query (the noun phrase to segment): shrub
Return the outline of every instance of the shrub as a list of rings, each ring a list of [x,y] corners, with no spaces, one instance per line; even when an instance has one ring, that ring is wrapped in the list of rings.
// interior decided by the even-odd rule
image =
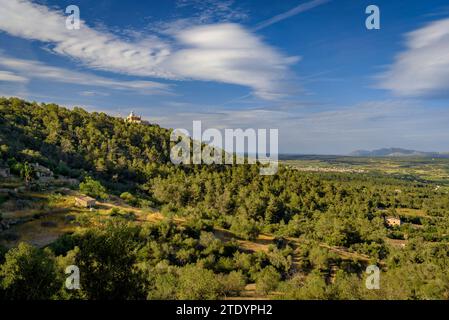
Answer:
[[[220,281],[222,286],[223,293],[221,293],[225,296],[238,296],[243,289],[244,289],[246,282],[245,276],[243,275],[241,271],[232,271],[227,275],[223,275],[220,277]]]
[[[152,283],[152,287],[147,296],[147,300],[172,300],[176,298],[176,296],[178,285],[178,278],[177,274],[170,269],[165,272],[159,272],[154,275],[153,276],[150,282]]]
[[[177,295],[177,299],[194,300],[212,300],[217,299],[222,291],[222,286],[217,277],[212,271],[196,265],[188,265],[179,269],[179,289]]]
[[[75,257],[75,265],[79,266],[81,272],[84,276],[81,279],[81,287],[87,299],[98,299],[102,300],[119,299],[136,299],[143,298],[143,283],[142,275],[136,268],[137,258],[135,251],[136,241],[140,229],[126,222],[119,220],[113,220],[108,222],[104,228],[98,229],[90,229],[76,240],[76,245],[80,248]]]
[[[1,286],[4,291],[4,298],[14,300],[26,300],[49,299],[59,290],[60,284],[57,279],[57,272],[54,257],[50,250],[41,250],[25,243],[20,243],[18,247],[10,250],[5,256],[5,261],[0,270]]]
[[[139,206],[139,199],[135,196],[129,192],[123,192],[120,196],[120,198],[126,202],[128,204],[132,206]]]
[[[70,250],[74,249],[75,245],[75,239],[73,235],[69,234],[65,234],[61,236],[60,236],[57,240],[50,244],[49,247],[54,253],[57,256],[66,254]]]
[[[258,274],[256,282],[256,291],[265,295],[272,291],[276,289],[279,283],[281,278],[279,274],[274,267],[270,266],[269,266],[265,268]]]
[[[255,220],[246,218],[247,217],[242,216],[238,216],[233,219],[230,231],[234,233],[238,236],[244,239],[248,240],[252,240],[256,239],[260,232],[260,230]]]
[[[107,199],[108,197],[106,190],[106,189],[100,182],[95,180],[92,177],[88,176],[85,179],[85,181],[80,183],[79,188],[80,191],[92,197],[100,199]]]
[[[121,214],[120,210],[117,208],[115,207],[111,209],[109,213],[110,216],[113,217],[120,216]]]

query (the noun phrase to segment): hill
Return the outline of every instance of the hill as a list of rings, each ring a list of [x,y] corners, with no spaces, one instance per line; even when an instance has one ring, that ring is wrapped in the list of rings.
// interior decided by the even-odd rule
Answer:
[[[15,98],[0,98],[0,157],[5,160],[21,162],[38,163],[50,169],[57,174],[73,177],[79,177],[86,173],[91,173],[106,181],[119,181],[124,184],[143,182],[156,175],[163,169],[160,165],[170,162],[169,147],[170,131],[155,125],[128,124],[122,119],[109,116],[104,113],[90,113],[76,106],[72,111],[54,104],[45,104],[31,103]]]
[[[366,150],[357,150],[349,154],[349,156],[362,157],[424,157],[449,158],[449,153],[431,152],[426,152],[414,150],[405,149],[401,148],[383,148],[379,149],[370,151]]]

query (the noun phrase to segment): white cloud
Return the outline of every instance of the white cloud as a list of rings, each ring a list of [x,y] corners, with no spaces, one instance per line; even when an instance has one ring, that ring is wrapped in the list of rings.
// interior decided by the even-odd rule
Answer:
[[[50,43],[54,45],[52,51],[81,60],[87,65],[94,68],[136,75],[171,77],[156,67],[170,52],[167,46],[156,38],[150,37],[133,43],[124,41],[109,33],[102,33],[90,28],[83,21],[80,30],[67,30],[66,25],[66,17],[61,9],[61,14],[50,10],[46,7],[22,0],[0,0],[0,29],[16,36]]]
[[[221,82],[251,87],[256,95],[263,98],[272,98],[281,95],[285,86],[278,82],[287,80],[289,66],[298,59],[285,56],[239,25],[230,23],[205,25],[177,31],[173,36],[177,42],[173,43],[173,39],[162,39],[154,35],[141,38],[137,40],[123,40],[118,36],[104,31],[100,32],[82,22],[80,30],[66,30],[63,10],[59,13],[44,6],[21,0],[0,0],[0,29],[14,36],[49,43],[53,52],[79,60],[91,68],[130,75],[176,80],[188,79]],[[229,10],[225,7],[222,12],[228,14]],[[81,17],[83,12],[81,7]]]
[[[28,82],[28,78],[24,77],[8,71],[1,71],[0,69],[0,81],[11,82],[20,82],[25,83],[23,82]]]
[[[149,81],[119,81],[97,76],[92,74],[69,70],[57,67],[49,66],[43,64],[37,61],[12,58],[0,54],[0,66],[14,71],[17,74],[13,74],[9,71],[0,71],[0,80],[3,75],[16,80],[23,82],[31,78],[37,78],[52,81],[82,85],[95,86],[121,90],[132,90],[144,94],[152,94],[156,93],[161,94],[165,94],[169,92],[169,86],[161,83]]]
[[[420,29],[414,31],[408,34],[406,40],[407,50],[398,55],[394,63],[387,72],[380,76],[381,80],[380,87],[389,90],[398,95],[403,96],[448,96],[449,90],[449,18],[436,21]]]
[[[296,57],[286,57],[274,49],[263,43],[260,39],[237,24],[224,24],[199,26],[180,32],[175,35],[179,43],[185,47],[174,53],[164,65],[169,69],[185,78],[204,80],[209,80],[246,86],[253,88],[255,95],[265,99],[271,99],[280,95],[286,85],[288,67],[300,59]]]

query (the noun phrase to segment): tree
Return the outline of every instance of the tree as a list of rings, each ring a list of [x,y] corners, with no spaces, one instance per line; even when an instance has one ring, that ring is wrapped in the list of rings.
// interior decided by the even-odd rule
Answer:
[[[49,249],[41,250],[25,243],[20,243],[18,247],[10,250],[5,256],[5,261],[0,270],[1,287],[4,292],[4,298],[14,300],[35,300],[50,299],[62,285],[58,279],[54,256]]]
[[[179,269],[179,290],[177,296],[178,299],[193,300],[213,300],[218,298],[221,291],[221,285],[216,276],[212,271],[196,265],[188,265]]]
[[[232,224],[230,230],[238,236],[240,237],[248,240],[257,238],[259,234],[260,230],[258,226],[256,221],[252,219],[249,219],[241,214],[233,219]]]
[[[233,271],[228,274],[229,275],[224,275],[219,278],[219,280],[222,286],[223,294],[225,296],[238,296],[243,289],[244,289],[246,283],[245,278],[241,271]]]
[[[176,299],[176,296],[178,288],[178,275],[176,272],[176,267],[170,266],[164,262],[160,262],[156,267],[149,270],[149,285],[150,289],[147,296],[147,300],[171,300]]]
[[[120,198],[126,202],[128,204],[132,206],[137,206],[139,205],[139,201],[138,198],[129,192],[123,192],[120,196]]]
[[[274,197],[271,197],[268,203],[265,213],[265,220],[268,224],[273,223],[278,223],[280,220],[282,216],[282,205],[278,198]]]
[[[84,182],[80,183],[79,188],[81,192],[93,197],[101,199],[106,199],[108,196],[106,190],[106,188],[98,181],[89,176],[87,176]]]
[[[322,274],[318,271],[314,270],[309,274],[305,280],[298,281],[297,277],[289,281],[285,294],[285,298],[289,299],[308,300],[323,300],[335,298],[332,291],[330,287],[327,286]]]
[[[260,293],[267,295],[271,290],[272,291],[276,289],[280,281],[280,275],[273,266],[269,266],[267,267],[266,267],[258,274],[256,282],[256,290]]]
[[[27,163],[29,162],[25,162],[21,167],[20,172],[20,176],[24,179],[26,184],[28,184],[33,179],[34,175],[34,171],[32,167]]]
[[[80,268],[81,278],[81,288],[88,299],[101,300],[128,299],[140,299],[145,298],[143,291],[144,281],[136,266],[137,261],[135,252],[136,244],[136,238],[140,229],[128,223],[121,220],[114,220],[108,222],[106,226],[99,230],[91,229],[85,234],[80,237],[77,242],[79,250],[75,258],[75,264]]]

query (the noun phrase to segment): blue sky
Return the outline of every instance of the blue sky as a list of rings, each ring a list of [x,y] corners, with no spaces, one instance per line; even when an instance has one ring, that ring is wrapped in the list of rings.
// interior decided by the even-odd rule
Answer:
[[[449,5],[447,0],[370,1],[350,0],[219,1],[215,0],[135,1],[52,1],[0,0],[0,95],[20,97],[41,102],[54,102],[68,107],[81,106],[89,110],[124,116],[133,110],[151,122],[167,127],[191,129],[193,120],[203,120],[203,128],[278,128],[280,153],[346,154],[356,149],[371,149],[394,146],[429,151],[449,151]],[[381,30],[367,30],[365,26],[365,7],[375,3],[380,9]],[[73,4],[79,6],[82,23],[80,30],[67,30],[65,8]]]

